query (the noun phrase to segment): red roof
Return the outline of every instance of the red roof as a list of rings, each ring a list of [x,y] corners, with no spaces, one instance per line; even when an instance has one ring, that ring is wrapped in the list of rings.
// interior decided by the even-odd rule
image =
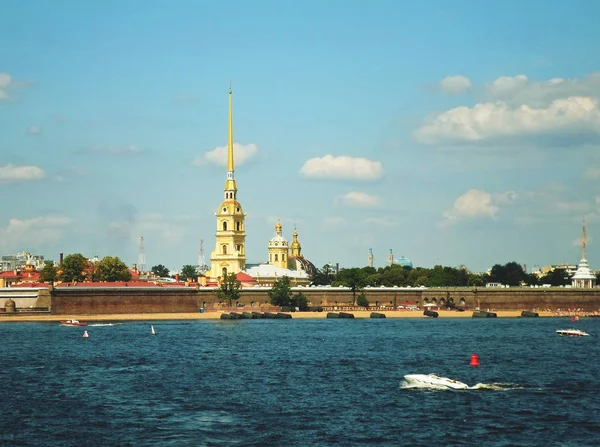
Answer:
[[[242,283],[250,283],[248,282],[256,283],[256,281],[254,278],[247,274],[243,272],[240,272],[236,274],[236,279],[238,280]]]

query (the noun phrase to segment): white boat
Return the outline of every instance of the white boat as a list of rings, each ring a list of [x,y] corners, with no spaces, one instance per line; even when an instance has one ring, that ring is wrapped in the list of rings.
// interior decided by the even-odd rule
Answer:
[[[413,374],[409,375],[405,375],[404,378],[409,387],[436,388],[459,389],[469,389],[468,385],[462,382],[432,374]]]
[[[152,324],[151,327],[151,333],[152,335],[156,335],[155,329],[154,328]]]
[[[577,337],[588,336],[589,336],[589,334],[581,330],[577,329],[558,329],[560,330],[556,330],[556,333],[561,336]]]

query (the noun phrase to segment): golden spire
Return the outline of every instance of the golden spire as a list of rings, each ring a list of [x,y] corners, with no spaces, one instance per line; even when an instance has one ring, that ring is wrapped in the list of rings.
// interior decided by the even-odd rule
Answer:
[[[282,235],[282,226],[278,218],[278,221],[275,227],[276,231],[276,234],[280,236]]]
[[[582,259],[585,259],[586,257],[585,251],[586,247],[587,238],[586,237],[586,229],[585,220],[583,220],[583,225],[582,244]]]
[[[228,171],[234,172],[233,146],[234,145],[233,138],[233,129],[232,106],[232,94],[231,85],[230,83],[229,96],[229,128],[228,151]]]
[[[229,95],[229,127],[228,150],[228,159],[227,178],[224,190],[225,190],[225,199],[236,199],[237,187],[234,178],[234,144],[233,135],[232,90],[230,84]]]
[[[300,257],[301,255],[301,245],[298,240],[298,235],[296,227],[294,227],[293,237],[293,241],[290,245],[291,251],[291,255],[296,257]]]

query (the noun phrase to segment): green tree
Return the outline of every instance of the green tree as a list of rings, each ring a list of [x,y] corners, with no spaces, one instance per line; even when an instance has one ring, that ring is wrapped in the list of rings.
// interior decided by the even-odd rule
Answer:
[[[159,265],[154,266],[151,268],[151,272],[157,276],[160,277],[168,277],[169,275],[169,269],[160,263]]]
[[[117,281],[130,281],[132,276],[131,272],[125,263],[117,257],[106,256],[97,264],[95,273],[100,281],[114,282]]]
[[[78,254],[70,254],[65,257],[62,264],[59,268],[61,272],[59,279],[66,282],[77,281],[83,281],[85,277],[85,271],[89,264],[88,260],[81,254],[77,253]]]
[[[196,268],[196,266],[190,265],[183,265],[180,275],[183,279],[191,280],[195,281],[198,275]]]
[[[308,311],[309,306],[308,305],[308,301],[305,295],[300,292],[292,297],[290,301],[290,304],[293,309],[297,307],[299,311]]]
[[[509,262],[504,265],[496,264],[492,267],[489,280],[492,282],[497,282],[505,285],[514,286],[519,286],[525,280],[525,273],[521,265],[513,261],[514,262]]]
[[[486,282],[486,278],[482,275],[473,273],[469,273],[467,282],[467,286],[472,287],[481,287],[485,286]]]
[[[46,261],[44,266],[40,272],[39,281],[43,282],[57,281],[57,273],[58,269],[54,265],[53,261]]]
[[[571,279],[565,269],[554,269],[540,279],[539,282],[541,284],[549,284],[556,287],[561,286],[567,285],[571,284]]]
[[[325,264],[321,270],[317,269],[315,273],[310,280],[313,285],[330,285],[333,281],[335,277],[335,272],[331,268],[329,264]]]
[[[284,276],[275,280],[274,284],[269,292],[270,302],[275,306],[291,306],[291,288],[290,277]]]
[[[233,301],[239,300],[240,295],[241,283],[236,277],[235,273],[228,273],[222,280],[219,287],[216,291],[217,296],[219,300],[228,302],[229,307],[231,307]]]
[[[359,268],[348,268],[340,270],[337,276],[334,284],[338,285],[342,285],[350,288],[353,293],[353,306],[356,302],[356,292],[364,288],[367,284],[367,277],[365,273]]]
[[[357,305],[361,307],[365,307],[367,308],[369,307],[369,303],[367,299],[366,293],[364,291],[360,293],[357,299]]]

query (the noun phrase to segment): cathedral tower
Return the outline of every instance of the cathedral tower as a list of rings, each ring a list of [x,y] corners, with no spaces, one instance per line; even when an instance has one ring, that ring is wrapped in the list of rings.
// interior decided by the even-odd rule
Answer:
[[[372,248],[369,249],[368,260],[368,267],[373,267],[374,265],[374,258],[372,250]]]
[[[237,273],[244,269],[246,261],[245,250],[245,228],[244,221],[246,215],[243,211],[241,205],[237,200],[237,188],[234,176],[234,151],[232,105],[232,91],[230,87],[229,92],[229,130],[227,175],[224,190],[224,199],[215,215],[217,219],[216,246],[210,257],[211,265],[210,277],[216,279],[230,273]]]
[[[290,256],[297,257],[301,257],[301,245],[298,240],[298,234],[296,228],[294,230],[292,243],[290,245]]]
[[[268,253],[269,251],[269,264],[277,267],[286,268],[287,270],[288,256],[289,252],[288,241],[283,237],[282,232],[282,226],[279,221],[275,226],[276,232],[275,236],[269,241]]]

